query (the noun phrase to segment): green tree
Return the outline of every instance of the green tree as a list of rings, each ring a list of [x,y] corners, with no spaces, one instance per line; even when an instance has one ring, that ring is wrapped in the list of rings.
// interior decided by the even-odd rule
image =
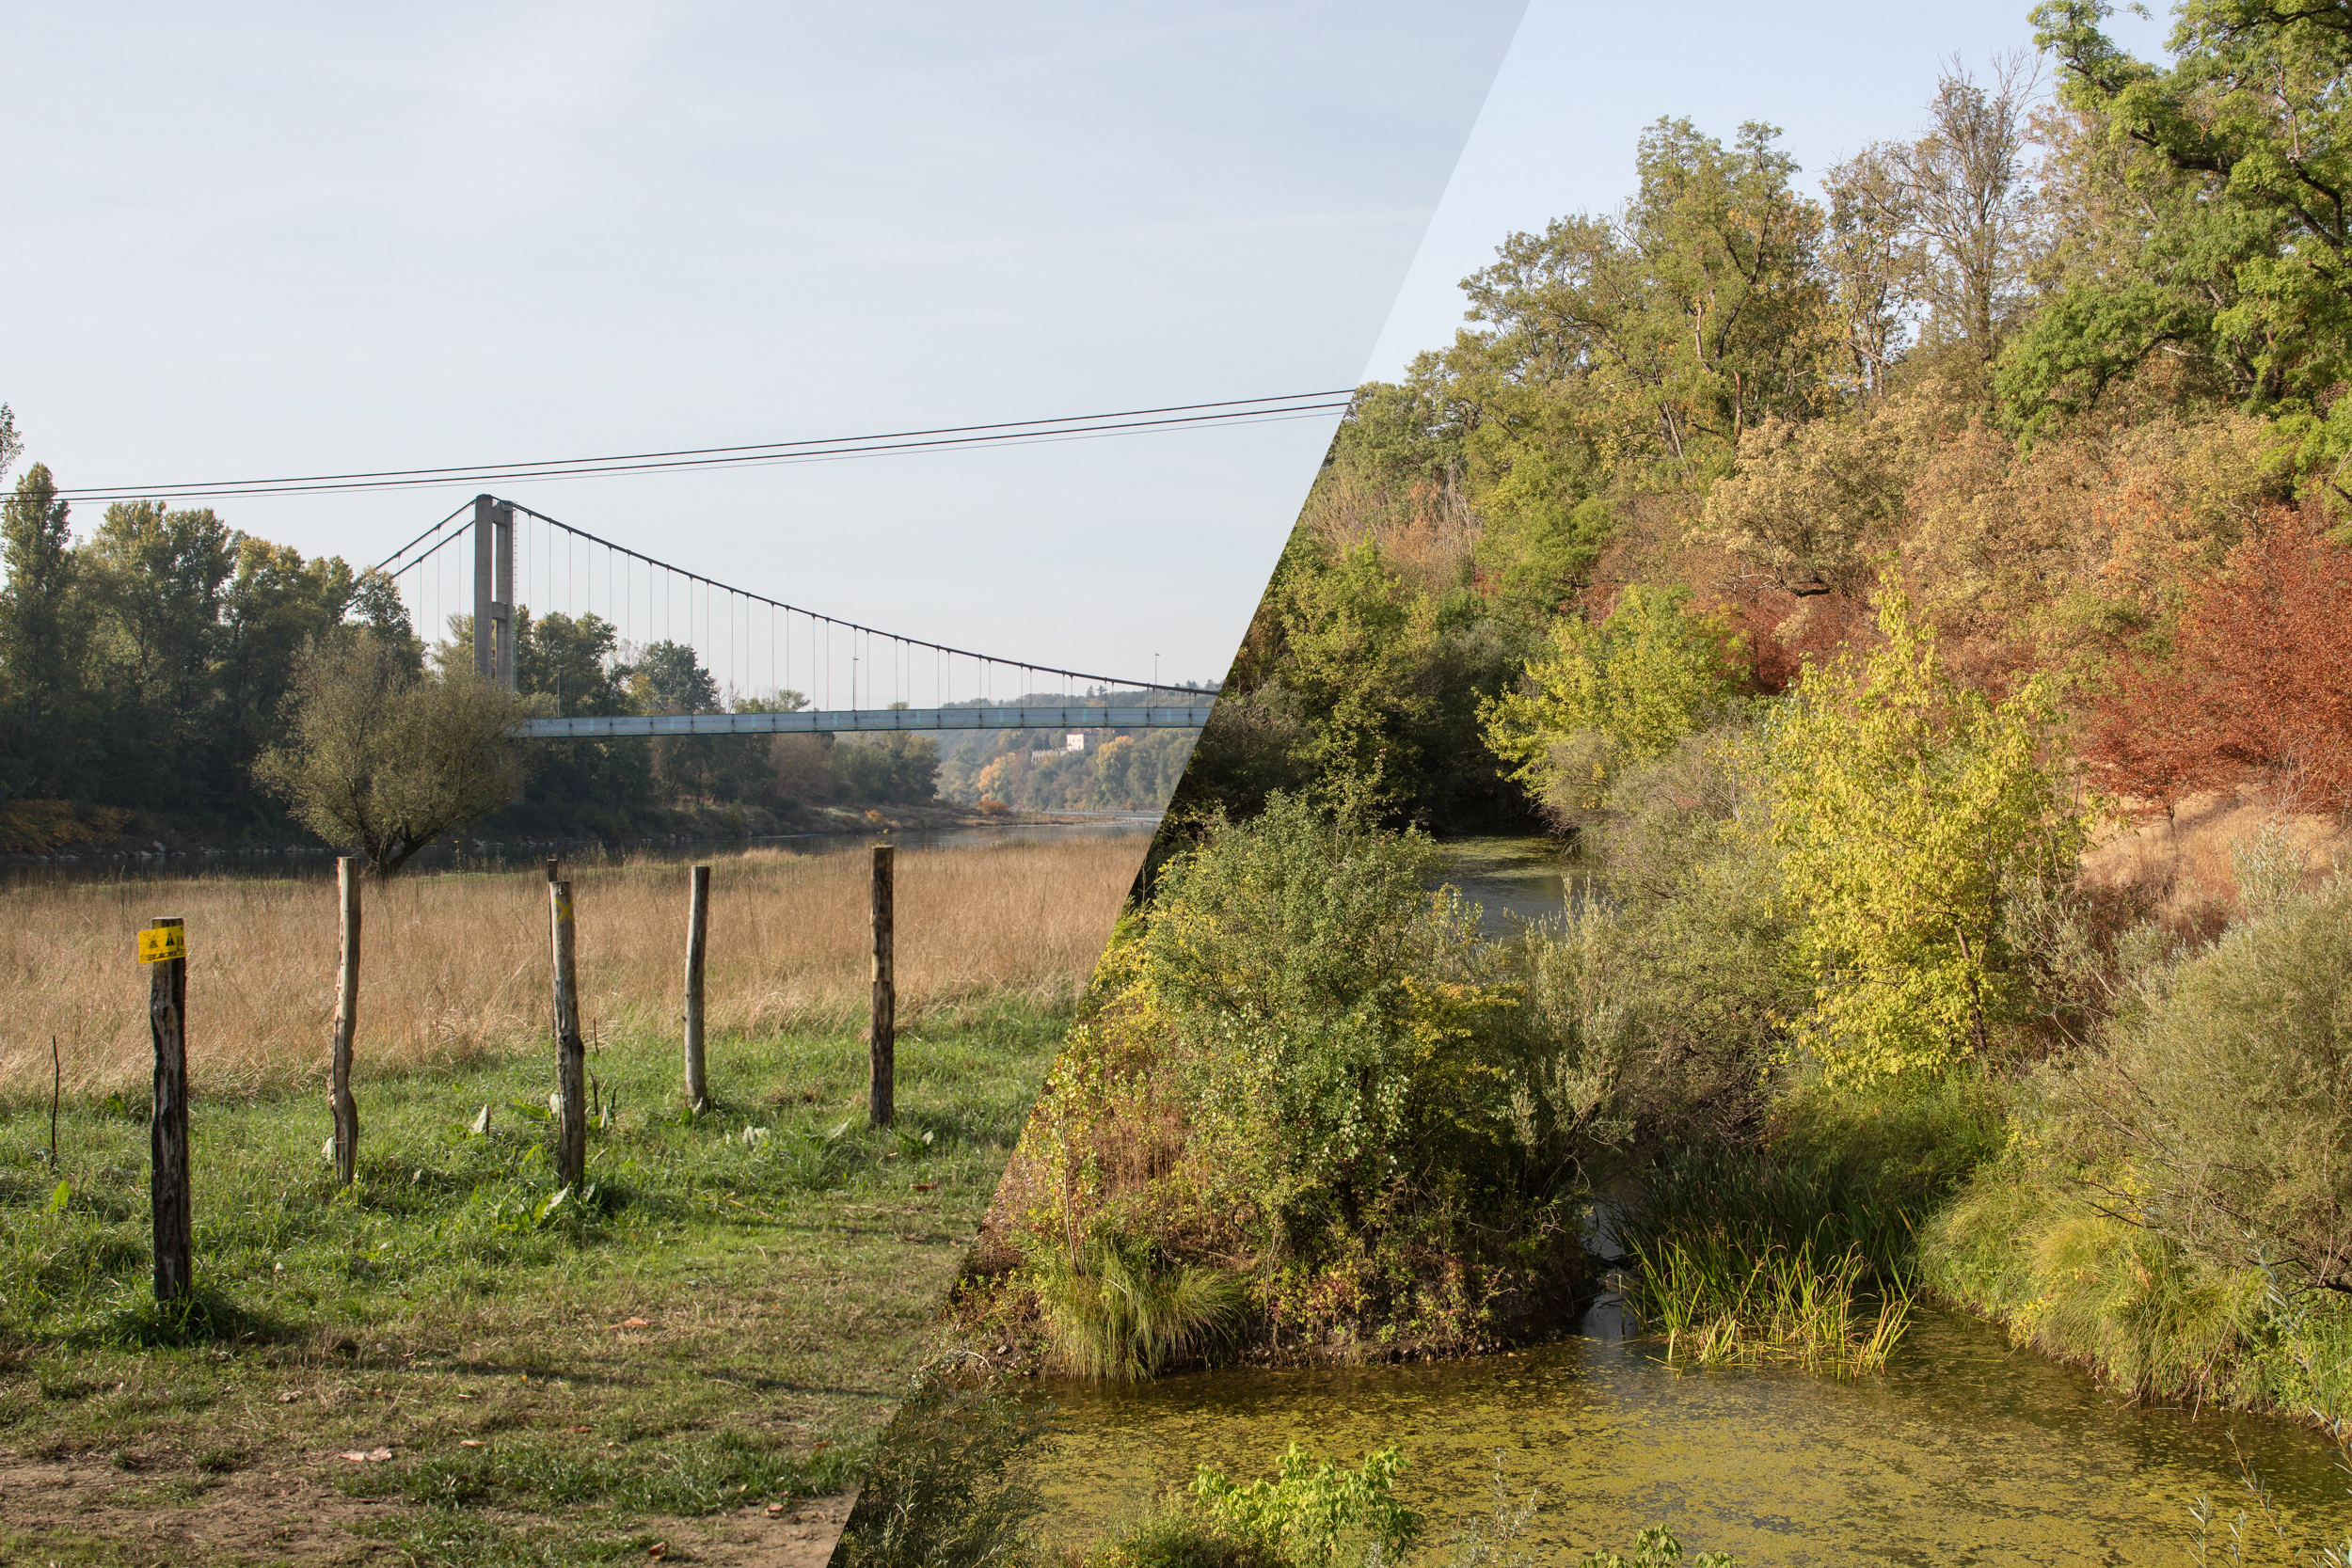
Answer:
[[[56,498],[54,480],[46,466],[36,464],[22,476],[0,514],[0,562],[8,574],[0,591],[0,794],[39,797],[70,794],[82,782],[79,775],[94,750],[86,725],[86,662],[88,647],[87,606],[80,601],[80,562],[72,548],[69,504]]]
[[[216,784],[222,794],[233,794],[239,769],[280,737],[287,687],[303,648],[342,622],[357,586],[353,571],[338,557],[307,561],[292,548],[241,534],[234,536],[234,572],[222,591],[211,680],[216,701],[217,764],[229,771]]]
[[[1955,683],[1939,665],[1933,634],[1913,619],[1907,598],[1890,580],[1882,583],[1878,625],[1884,645],[1866,658],[1848,653],[1806,669],[1771,737],[1765,763],[1784,884],[1801,924],[1800,946],[1816,977],[1814,1012],[1802,1034],[1832,1080],[1865,1079],[1938,1066],[1990,1048],[1992,1027],[2017,1016],[2024,1001],[2020,960],[2005,934],[2011,890],[2027,883],[2048,890],[2071,882],[2087,831],[2081,815],[2042,762],[2054,713],[2047,689],[2034,680],[1999,704]]]
[[[517,690],[545,694],[552,700],[556,717],[606,717],[632,712],[630,691],[616,659],[617,629],[594,612],[573,617],[557,611],[534,618],[527,607],[518,607],[515,612],[516,645],[516,673]],[[710,685],[707,674],[698,671],[704,688]],[[676,644],[657,644],[666,651]]]
[[[263,753],[252,769],[257,783],[288,801],[296,818],[329,842],[358,847],[378,877],[390,877],[412,856],[451,830],[497,809],[515,798],[529,774],[530,755],[517,732],[526,706],[513,695],[466,673],[422,676],[411,673],[402,648],[367,629],[344,628],[314,641],[298,661],[293,677],[285,744]]]
[[[1487,748],[1513,767],[1510,776],[1539,796],[1555,818],[1571,824],[1604,807],[1611,783],[1626,766],[1655,758],[1712,721],[1735,693],[1735,640],[1718,619],[1689,612],[1689,590],[1635,584],[1626,587],[1606,620],[1567,619],[1553,625],[1549,647],[1528,661],[1521,685],[1480,705],[1479,715]]]
[[[109,782],[119,794],[144,806],[185,810],[201,806],[226,774],[219,765],[229,747],[218,726],[215,663],[220,652],[225,591],[236,569],[238,538],[211,509],[170,510],[154,501],[112,504],[83,553],[90,594],[101,614],[95,683],[107,695],[111,728],[135,744],[119,750],[124,765],[108,768]]]
[[[2059,97],[2077,119],[2059,144],[2066,186],[2063,288],[2043,308],[2001,367],[2000,393],[2016,417],[2035,423],[2089,405],[2113,382],[2162,354],[2223,396],[2296,417],[2305,429],[2307,467],[2333,462],[2352,447],[2352,413],[2331,392],[2352,363],[2352,35],[2336,6],[2285,6],[2266,0],[2192,0],[2179,7],[2169,69],[2135,59],[2105,36],[2106,0],[2047,0],[2033,11],[2039,43],[2060,62]]]
[[[1579,215],[1553,221],[1541,235],[1518,232],[1503,242],[1496,263],[1464,281],[1472,319],[1490,325],[1488,334],[1465,333],[1454,359],[1466,370],[1478,359],[1505,363],[1514,380],[1549,385],[1588,412],[1609,467],[1661,466],[1674,477],[1702,477],[1726,464],[1743,430],[1768,415],[1796,416],[1816,403],[1832,341],[1828,294],[1816,259],[1823,214],[1791,187],[1797,165],[1774,145],[1779,132],[1763,123],[1743,124],[1732,147],[1701,134],[1687,120],[1662,119],[1643,134],[1637,154],[1638,192],[1617,218]]]

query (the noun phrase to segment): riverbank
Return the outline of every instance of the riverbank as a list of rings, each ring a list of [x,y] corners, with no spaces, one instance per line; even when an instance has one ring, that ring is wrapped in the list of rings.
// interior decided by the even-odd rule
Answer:
[[[192,1114],[198,1302],[185,1317],[159,1312],[148,1291],[145,1118],[118,1101],[80,1094],[62,1106],[53,1171],[47,1106],[18,1097],[0,1120],[0,1560],[64,1562],[345,1563],[386,1550],[422,1564],[640,1560],[661,1540],[680,1560],[768,1562],[799,1537],[818,1562],[845,1510],[815,1500],[854,1490],[874,1436],[900,1398],[1067,1019],[1055,1004],[1004,997],[901,1029],[896,1128],[869,1132],[864,1106],[866,1047],[853,1027],[728,1033],[710,1041],[713,1109],[691,1117],[677,1106],[675,1038],[654,1030],[608,1033],[588,1062],[608,1114],[591,1127],[587,1191],[559,1194],[547,1161],[548,1064],[519,1053],[363,1083],[360,1179],[340,1193],[319,1148],[327,1116],[311,1092],[199,1098]]]
[[[679,856],[706,847],[718,854],[831,836],[893,832],[913,838],[1007,827],[1049,827],[1109,820],[1154,821],[1157,814],[984,811],[946,802],[880,806],[811,806],[785,817],[725,811],[680,812],[668,829],[614,834],[500,832],[460,833],[418,852],[406,868],[424,871],[510,868],[529,859],[554,856],[605,860],[647,854]],[[176,876],[228,871],[242,875],[330,870],[341,850],[306,836],[230,837],[117,812],[86,832],[66,833],[52,845],[0,836],[0,879],[61,873],[70,877],[120,871]]]

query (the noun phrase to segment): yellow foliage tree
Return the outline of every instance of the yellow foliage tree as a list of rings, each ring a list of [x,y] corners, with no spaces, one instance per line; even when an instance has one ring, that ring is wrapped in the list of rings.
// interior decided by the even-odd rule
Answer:
[[[1627,586],[1608,618],[1597,623],[1575,618],[1554,624],[1549,648],[1527,663],[1520,687],[1481,703],[1480,725],[1490,751],[1515,767],[1510,776],[1536,792],[1555,816],[1567,820],[1603,806],[1610,784],[1624,767],[1655,758],[1706,724],[1734,695],[1734,637],[1717,618],[1690,613],[1688,589]]]
[[[2021,881],[2052,885],[2071,879],[2086,836],[2084,816],[2042,761],[2054,708],[2038,680],[1999,704],[1955,684],[1939,666],[1933,634],[1918,624],[1891,576],[1883,581],[1878,617],[1884,646],[1865,659],[1847,654],[1807,670],[1767,747],[1765,767],[1774,796],[1772,832],[1802,926],[1801,945],[1817,976],[1816,1006],[1802,1034],[1833,1081],[1866,1079],[1939,1066],[1988,1049],[1990,1028],[2016,1011],[2019,961],[2003,936],[2005,901]]]

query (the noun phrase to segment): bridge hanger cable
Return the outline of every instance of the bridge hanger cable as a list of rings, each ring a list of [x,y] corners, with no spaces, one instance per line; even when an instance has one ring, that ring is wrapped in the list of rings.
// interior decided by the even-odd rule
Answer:
[[[818,624],[884,639],[896,643],[1036,673],[1049,674],[1117,688],[1149,691],[1191,691],[1197,689],[1124,678],[1018,661],[890,632],[847,621],[747,591],[673,565],[566,523],[517,502],[503,501],[521,514],[687,580],[695,583],[791,614],[803,616],[812,622],[812,636]]]
[[[276,478],[60,488],[57,497],[71,500],[152,499],[174,499],[411,488],[473,481],[547,480],[629,472],[659,472],[824,460],[931,450],[962,450],[996,445],[1018,445],[1158,430],[1212,428],[1312,417],[1345,410],[1354,389],[1337,389],[1035,420],[888,432],[871,435],[490,464],[287,476]]]

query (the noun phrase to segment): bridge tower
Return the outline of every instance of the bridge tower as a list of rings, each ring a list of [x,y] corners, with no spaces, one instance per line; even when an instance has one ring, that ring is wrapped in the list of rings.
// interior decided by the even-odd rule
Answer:
[[[513,505],[483,493],[474,500],[474,582],[473,647],[475,674],[512,692],[516,685],[514,614],[515,514]]]

